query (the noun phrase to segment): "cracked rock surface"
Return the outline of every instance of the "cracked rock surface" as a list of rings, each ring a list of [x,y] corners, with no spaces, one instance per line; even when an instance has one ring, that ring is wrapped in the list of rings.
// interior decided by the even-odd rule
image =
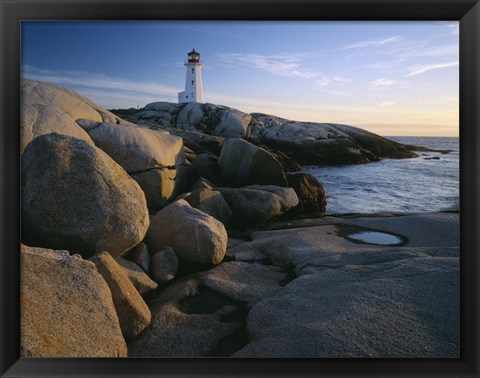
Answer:
[[[334,357],[411,358],[459,358],[459,216],[452,213],[378,214],[344,217],[327,216],[322,218],[273,223],[230,239],[226,259],[214,268],[175,280],[150,303],[152,323],[138,338],[129,343],[129,356],[166,357],[189,357],[224,356],[248,358],[277,358],[298,357],[327,358]],[[372,231],[400,235],[402,242],[392,246],[355,242],[347,238],[351,233]]]
[[[237,262],[226,262],[208,271],[191,275],[176,281],[159,294],[150,304],[152,315],[152,321],[149,327],[136,339],[128,345],[129,357],[194,357],[227,356],[244,346],[248,341],[245,331],[245,317],[249,309],[258,302],[278,292],[281,288],[280,282],[287,274],[280,269],[275,267]]]
[[[458,214],[438,213],[403,216],[360,217],[355,219],[334,218],[309,222],[308,227],[296,227],[294,222],[282,225],[290,229],[253,232],[251,241],[236,245],[227,252],[231,257],[244,252],[260,252],[269,257],[275,265],[294,267],[297,277],[274,295],[256,304],[247,316],[246,327],[250,342],[231,356],[238,357],[387,357],[397,358],[418,357],[459,357],[459,231]],[[401,233],[408,241],[402,246],[383,246],[353,243],[344,238],[345,233],[362,230]]]

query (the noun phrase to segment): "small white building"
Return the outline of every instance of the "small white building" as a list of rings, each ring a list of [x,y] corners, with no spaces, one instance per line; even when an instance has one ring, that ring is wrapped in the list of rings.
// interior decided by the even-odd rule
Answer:
[[[196,102],[203,103],[202,78],[201,73],[201,69],[202,65],[200,61],[200,54],[193,49],[192,51],[188,53],[188,61],[184,64],[187,68],[186,77],[185,87],[185,91],[178,93],[178,102],[181,103]]]

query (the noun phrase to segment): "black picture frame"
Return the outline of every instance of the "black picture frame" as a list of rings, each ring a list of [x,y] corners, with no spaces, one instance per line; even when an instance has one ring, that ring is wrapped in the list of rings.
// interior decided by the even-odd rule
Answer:
[[[347,376],[404,377],[479,377],[479,341],[479,259],[480,101],[480,5],[477,0],[263,0],[168,0],[110,1],[0,0],[1,26],[1,123],[0,130],[1,214],[0,253],[1,317],[0,372],[2,377],[157,377],[315,377]],[[225,359],[216,358],[194,359],[19,359],[19,247],[20,243],[19,148],[20,25],[21,20],[181,20],[460,20],[460,158],[461,281],[461,359]]]

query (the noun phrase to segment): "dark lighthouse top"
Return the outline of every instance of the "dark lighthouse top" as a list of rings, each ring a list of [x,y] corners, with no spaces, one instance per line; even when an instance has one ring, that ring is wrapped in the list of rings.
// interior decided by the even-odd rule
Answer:
[[[192,51],[188,53],[188,62],[191,63],[199,63],[200,61],[200,54],[193,49]]]

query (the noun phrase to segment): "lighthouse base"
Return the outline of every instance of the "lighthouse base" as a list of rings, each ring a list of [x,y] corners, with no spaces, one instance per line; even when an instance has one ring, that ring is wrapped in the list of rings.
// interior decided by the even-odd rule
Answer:
[[[184,91],[178,93],[178,103],[200,102],[202,102],[201,100],[197,99],[197,97],[194,92],[188,92]]]

